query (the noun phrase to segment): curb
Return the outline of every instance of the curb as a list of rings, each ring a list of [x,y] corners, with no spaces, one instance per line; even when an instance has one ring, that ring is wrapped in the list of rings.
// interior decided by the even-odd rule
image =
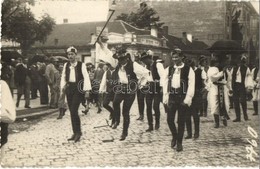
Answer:
[[[51,110],[47,110],[35,113],[28,114],[22,115],[16,117],[16,121],[18,119],[26,118],[35,117],[39,116],[52,114],[57,112],[60,110],[56,109],[49,109]]]

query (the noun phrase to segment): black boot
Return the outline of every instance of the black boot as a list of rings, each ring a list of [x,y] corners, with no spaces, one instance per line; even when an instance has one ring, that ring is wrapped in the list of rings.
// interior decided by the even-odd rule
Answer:
[[[219,128],[219,115],[214,115],[215,124],[214,128]]]
[[[62,119],[65,114],[66,109],[62,108],[60,108],[59,111],[59,115],[57,119]],[[64,110],[65,110],[65,111],[64,112]]]
[[[253,101],[254,112],[253,115],[258,115],[258,102],[257,101]]]

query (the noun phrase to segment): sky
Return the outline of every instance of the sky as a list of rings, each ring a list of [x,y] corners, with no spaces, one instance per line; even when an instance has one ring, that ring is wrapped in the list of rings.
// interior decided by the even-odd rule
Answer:
[[[35,14],[36,18],[40,18],[44,13],[48,13],[51,17],[55,19],[56,23],[59,24],[63,23],[63,19],[68,19],[68,23],[78,23],[83,22],[100,21],[104,21],[107,19],[109,7],[109,0],[35,0],[35,6],[31,7],[32,12]]]
[[[59,24],[63,23],[63,19],[68,19],[68,23],[79,23],[84,22],[99,21],[103,21],[107,20],[109,7],[109,0],[34,0],[36,1],[35,6],[31,8],[33,12],[38,18],[44,14],[45,13],[49,13],[51,17],[55,19],[57,24]],[[252,4],[255,8],[258,13],[259,13],[259,0],[250,0]],[[115,0],[118,1],[120,0]]]

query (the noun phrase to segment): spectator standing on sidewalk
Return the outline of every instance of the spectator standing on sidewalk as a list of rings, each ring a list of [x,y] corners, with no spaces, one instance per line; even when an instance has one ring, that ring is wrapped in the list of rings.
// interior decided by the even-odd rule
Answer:
[[[16,71],[15,69],[14,77],[17,88],[17,98],[16,107],[19,107],[20,100],[22,95],[24,95],[25,99],[25,108],[31,108],[30,105],[30,95],[31,81],[29,71],[27,67],[28,58],[27,60],[27,58],[22,61],[22,58],[19,58],[17,59],[18,63],[16,66]]]
[[[49,100],[48,93],[48,87],[47,80],[45,76],[46,64],[43,62],[37,62],[39,76],[38,77],[39,84],[40,100],[40,104],[43,105],[48,104]]]
[[[1,80],[0,79],[1,91],[1,96],[0,100],[1,106],[1,110],[0,117],[1,115],[0,122],[1,130],[0,134],[1,144],[0,146],[1,150],[1,158],[0,162],[2,167],[2,163],[4,156],[5,158],[5,145],[8,141],[8,124],[14,122],[16,118],[16,112],[15,107],[13,103],[13,100],[9,87],[5,81]]]
[[[46,66],[45,75],[46,76],[50,91],[51,97],[50,102],[49,104],[50,108],[57,108],[57,100],[55,99],[55,95],[56,95],[55,91],[53,87],[54,83],[54,75],[57,70],[56,69],[54,65],[54,58],[52,57],[51,56],[49,64]]]
[[[73,139],[76,143],[77,142],[79,141],[82,135],[80,117],[79,119],[78,109],[80,105],[85,98],[90,96],[89,95],[89,91],[91,90],[91,85],[88,72],[84,63],[77,61],[77,49],[73,47],[69,47],[67,50],[67,54],[68,56],[69,62],[65,63],[63,69],[61,79],[61,90],[63,90],[66,94],[68,105],[70,111],[73,133],[72,137],[68,139],[68,141],[72,141]]]

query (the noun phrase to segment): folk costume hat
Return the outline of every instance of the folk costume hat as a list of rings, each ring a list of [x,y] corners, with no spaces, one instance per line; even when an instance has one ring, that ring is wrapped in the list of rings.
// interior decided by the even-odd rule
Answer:
[[[179,54],[177,55],[182,56],[182,50],[180,49],[181,48],[175,47],[171,53],[171,56],[175,54]]]
[[[114,53],[112,57],[115,59],[120,59],[125,58],[130,56],[129,52],[128,54],[125,47],[123,46],[119,46],[115,48],[117,49],[116,50],[115,55]]]
[[[68,52],[72,52],[76,54],[77,54],[77,49],[74,47],[72,46],[67,49],[67,54]]]
[[[143,52],[141,55],[140,60],[143,60],[147,58],[151,59],[152,58],[152,54],[151,56],[148,52]]]

